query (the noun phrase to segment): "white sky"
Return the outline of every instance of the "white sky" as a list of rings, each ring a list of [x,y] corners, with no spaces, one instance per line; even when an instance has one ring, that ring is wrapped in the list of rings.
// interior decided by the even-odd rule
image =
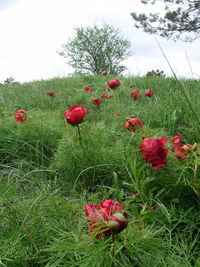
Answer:
[[[100,23],[104,22],[120,28],[122,35],[131,42],[134,55],[125,62],[128,69],[127,73],[131,75],[144,75],[148,71],[159,69],[171,76],[170,70],[164,58],[155,41],[153,36],[136,29],[130,13],[134,11],[142,11],[150,8],[141,4],[139,0],[125,0],[121,1],[113,0],[16,0],[0,0],[0,83],[9,77],[14,77],[16,81],[22,82],[66,76],[74,71],[65,63],[65,59],[59,56],[57,52],[63,49],[60,47],[73,35],[75,27],[82,26],[91,26],[95,23]],[[159,37],[158,39],[174,70],[178,76],[189,78],[190,77],[198,78],[194,73],[200,76],[200,67],[199,40],[189,43],[168,41]],[[193,75],[190,68],[190,63],[193,71]]]

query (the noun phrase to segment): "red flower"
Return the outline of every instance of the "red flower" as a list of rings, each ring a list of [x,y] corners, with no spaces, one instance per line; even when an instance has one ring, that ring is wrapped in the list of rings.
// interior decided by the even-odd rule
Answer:
[[[179,160],[186,158],[188,155],[193,149],[193,145],[187,144],[180,144],[182,141],[181,136],[179,135],[175,136],[174,136],[171,141],[172,141],[172,152],[175,154],[176,158],[181,159]]]
[[[160,76],[161,74],[162,73],[158,72],[157,71],[156,76]]]
[[[142,123],[141,120],[140,120],[136,118],[129,118],[131,119],[127,119],[125,124],[124,127],[126,129],[131,132],[135,132],[138,126],[141,127],[142,127]]]
[[[108,71],[104,71],[101,73],[103,76],[107,76],[108,75]]]
[[[117,233],[121,232],[124,228],[125,229],[128,223],[127,219],[125,218],[126,214],[125,215],[124,209],[119,202],[113,200],[107,199],[109,200],[102,200],[101,204],[88,204],[90,203],[85,204],[85,206],[86,216],[89,217],[88,222],[90,227],[89,234],[94,233],[92,232],[97,233],[94,237],[98,238],[103,235],[106,236],[110,235],[112,232]]]
[[[113,97],[108,94],[103,94],[102,93],[101,98],[103,98],[108,99]]]
[[[92,103],[96,105],[96,106],[100,106],[101,104],[101,99],[92,99]]]
[[[166,158],[168,151],[168,147],[167,149],[164,145],[167,141],[167,137],[163,136],[165,137],[160,138],[160,139],[155,137],[149,138],[143,138],[142,142],[140,146],[140,151],[145,161],[151,163],[154,170],[157,170],[162,167],[166,165],[167,161]]]
[[[108,82],[108,86],[112,89],[116,89],[121,83],[119,79],[117,78],[114,79]]]
[[[83,108],[85,107],[81,104],[80,106],[76,105],[70,107],[69,110],[65,111],[64,114],[65,117],[68,123],[72,125],[72,126],[75,125],[79,124],[83,122],[85,117],[87,113],[87,108]]]
[[[141,97],[143,97],[139,95],[140,90],[139,89],[134,91],[129,95],[136,100],[140,98]]]
[[[51,90],[47,90],[49,91],[46,91],[46,94],[50,96],[55,96],[55,92]]]
[[[154,93],[152,90],[148,89],[147,91],[146,89],[145,95],[148,97],[153,97]]]
[[[93,87],[84,86],[83,88],[86,92],[91,93],[93,89],[91,88]]]
[[[21,109],[22,110],[18,110],[16,113],[15,118],[16,121],[22,123],[26,120],[27,114],[25,110]]]

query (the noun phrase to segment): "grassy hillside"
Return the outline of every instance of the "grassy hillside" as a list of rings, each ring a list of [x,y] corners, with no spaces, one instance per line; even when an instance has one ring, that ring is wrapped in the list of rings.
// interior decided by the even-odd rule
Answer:
[[[184,158],[177,158],[172,148],[171,138],[180,134],[183,144],[200,143],[200,134],[199,125],[176,81],[172,78],[154,77],[143,78],[137,77],[118,77],[122,84],[114,90],[108,88],[107,82],[116,77],[110,76],[80,76],[21,84],[0,86],[0,176],[0,230],[0,266],[16,267],[27,266],[92,266],[96,267],[123,266],[160,266],[181,267],[200,266],[200,208],[199,197],[200,169],[199,146],[196,151],[186,150]],[[129,223],[126,229],[117,235],[115,243],[110,236],[97,239],[87,232],[89,228],[84,207],[85,203],[98,204],[105,198],[120,202],[125,209]],[[166,165],[154,171],[150,162],[145,161],[140,152],[140,146],[143,138],[160,138],[166,136],[168,140],[165,146],[168,150]],[[69,107],[82,104],[88,109],[85,121],[79,124],[80,136],[77,127],[67,123],[63,114]],[[200,80],[182,80],[189,96],[196,114],[200,115]],[[131,133],[124,127],[126,120],[132,117],[140,119],[143,125]],[[22,123],[15,121],[16,110],[24,109],[27,113],[26,120]],[[92,103],[93,99],[100,98],[101,94],[110,94],[112,98],[102,100],[101,106],[97,106]],[[131,93],[139,88],[141,97],[136,100],[130,97]],[[147,89],[153,90],[155,96],[151,97],[144,96]],[[83,86],[91,86],[93,90],[91,94],[83,90]],[[55,95],[51,96],[47,94],[47,90],[53,90]]]

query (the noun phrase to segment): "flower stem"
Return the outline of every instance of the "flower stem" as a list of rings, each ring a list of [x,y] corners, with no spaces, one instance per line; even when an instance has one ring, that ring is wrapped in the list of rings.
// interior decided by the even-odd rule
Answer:
[[[195,185],[197,192],[197,194],[200,198],[200,192],[198,183],[197,178],[197,174],[198,166],[199,165],[195,164],[194,171],[194,185]]]
[[[116,238],[115,240],[115,235],[112,231],[112,262],[111,266],[115,266],[115,244]]]
[[[78,133],[80,146],[82,147],[82,141],[80,129],[79,125],[77,125],[77,129]]]

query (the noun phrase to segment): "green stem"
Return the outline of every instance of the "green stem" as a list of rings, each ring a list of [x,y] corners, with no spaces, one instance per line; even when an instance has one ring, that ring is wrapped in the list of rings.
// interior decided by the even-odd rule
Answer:
[[[77,129],[78,133],[80,146],[82,147],[82,141],[80,129],[79,125],[77,125]]]
[[[115,240],[116,242],[115,237],[115,235],[112,231],[112,265],[110,266],[114,266],[115,264],[114,265],[115,261]]]
[[[198,183],[197,176],[198,165],[196,164],[195,163],[194,172],[194,184],[196,188],[198,197],[200,197],[200,192]]]

